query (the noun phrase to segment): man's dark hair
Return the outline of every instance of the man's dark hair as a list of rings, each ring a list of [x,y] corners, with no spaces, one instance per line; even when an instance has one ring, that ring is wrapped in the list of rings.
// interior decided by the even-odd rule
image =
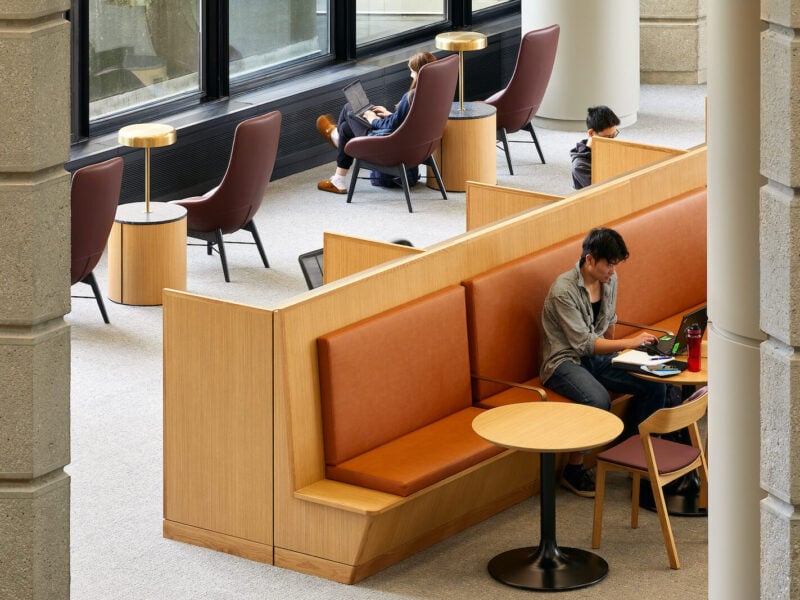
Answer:
[[[596,228],[591,230],[584,240],[582,250],[579,266],[583,266],[587,255],[591,254],[595,260],[600,260],[604,259],[610,263],[614,264],[626,260],[629,255],[625,242],[619,233],[612,229],[608,228]]]
[[[600,105],[601,106],[589,107],[587,110],[587,117],[586,119],[587,129],[591,129],[596,132],[603,131],[613,126],[619,126],[620,120],[614,112],[608,106]]]

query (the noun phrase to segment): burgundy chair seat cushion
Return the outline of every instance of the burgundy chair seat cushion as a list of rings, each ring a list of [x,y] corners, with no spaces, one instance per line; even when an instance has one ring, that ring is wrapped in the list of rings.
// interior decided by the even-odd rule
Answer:
[[[505,450],[480,438],[471,428],[472,420],[484,411],[475,407],[469,407],[335,466],[326,466],[326,478],[402,496],[407,496],[498,454]]]
[[[654,437],[651,438],[659,474],[669,473],[680,469],[692,463],[700,454],[699,450],[691,446]],[[623,442],[599,454],[597,458],[604,461],[644,471],[648,470],[640,435],[634,435]]]

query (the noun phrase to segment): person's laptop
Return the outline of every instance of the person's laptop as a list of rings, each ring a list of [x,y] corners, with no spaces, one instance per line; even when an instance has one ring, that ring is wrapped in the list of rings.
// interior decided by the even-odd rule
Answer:
[[[697,324],[701,330],[701,336],[704,334],[707,323],[707,307],[704,306],[696,310],[685,314],[682,319],[680,325],[676,334],[665,334],[659,337],[655,344],[650,344],[645,346],[645,350],[650,354],[656,354],[666,356],[674,356],[686,352],[687,345],[686,338],[686,329],[693,324]]]
[[[374,109],[375,105],[370,102],[366,93],[360,80],[356,80],[343,88],[343,92],[352,110],[354,115],[357,119],[368,127],[372,125],[363,117],[364,112]]]

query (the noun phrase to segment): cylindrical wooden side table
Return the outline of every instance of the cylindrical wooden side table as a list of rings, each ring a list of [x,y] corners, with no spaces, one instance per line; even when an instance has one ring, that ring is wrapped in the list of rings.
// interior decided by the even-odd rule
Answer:
[[[186,209],[178,205],[156,202],[150,203],[150,212],[145,212],[145,202],[119,205],[108,243],[108,269],[109,289],[108,296],[112,301],[124,304],[146,306],[162,305],[162,289],[167,288],[186,290],[186,240],[187,236]]]
[[[453,102],[439,149],[433,154],[441,173],[446,191],[462,192],[466,190],[466,181],[473,181],[495,185],[497,181],[496,168],[496,108],[485,103],[473,102],[464,103],[464,110],[459,110],[458,103]],[[439,189],[435,178],[428,177],[428,186],[434,189]]]

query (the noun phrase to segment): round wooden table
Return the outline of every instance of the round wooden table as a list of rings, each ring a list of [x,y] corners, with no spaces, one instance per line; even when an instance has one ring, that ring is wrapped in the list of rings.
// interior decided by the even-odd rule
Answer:
[[[550,591],[575,589],[599,583],[608,573],[608,563],[596,554],[582,549],[558,546],[556,540],[555,495],[555,453],[585,450],[608,443],[619,436],[623,428],[623,422],[610,412],[578,404],[555,402],[532,402],[504,406],[489,410],[475,418],[472,425],[477,434],[488,441],[507,448],[541,453],[540,545],[509,550],[492,558],[488,565],[489,573],[500,582],[514,587]]]

